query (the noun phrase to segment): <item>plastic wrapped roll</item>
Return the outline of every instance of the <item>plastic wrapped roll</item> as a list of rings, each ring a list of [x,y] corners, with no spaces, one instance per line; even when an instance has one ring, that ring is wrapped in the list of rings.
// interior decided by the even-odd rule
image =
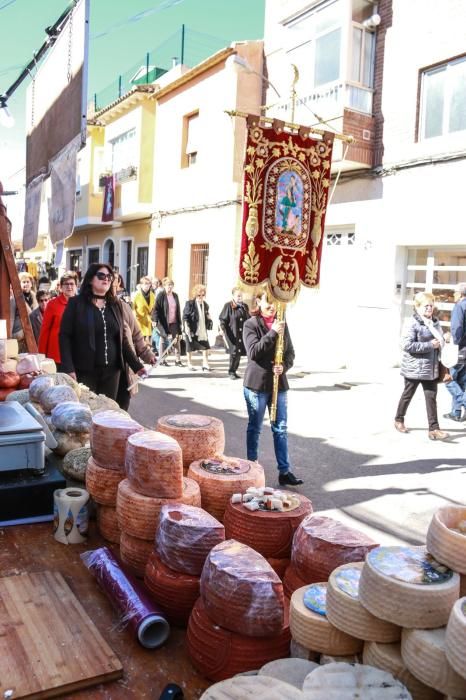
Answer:
[[[117,515],[115,507],[107,506],[97,505],[97,527],[102,537],[107,540],[113,543],[119,544],[120,540],[121,532],[118,525]]]
[[[155,431],[143,431],[129,436],[127,442],[125,463],[126,475],[133,489],[141,494],[152,497],[177,499],[181,498],[183,487],[183,468],[181,448],[175,440],[169,436]]]
[[[213,548],[207,557],[201,576],[201,594],[208,615],[219,625],[228,630],[251,636],[263,637],[278,634],[283,626],[284,604],[283,586],[278,576],[263,557],[249,547],[233,540],[228,540]]]
[[[42,393],[46,390],[56,385],[53,376],[40,376],[31,383],[29,389],[30,397],[32,401],[38,402]]]
[[[225,531],[223,525],[201,508],[179,504],[168,506],[163,506],[159,518],[159,524],[156,535],[156,547],[159,558],[168,566],[176,571],[200,576],[207,556],[210,550],[225,539]]]
[[[117,494],[118,486],[124,475],[120,472],[104,468],[97,465],[92,457],[88,461],[86,472],[86,489],[96,503],[108,506],[115,506],[117,501]]]
[[[92,414],[89,407],[77,401],[75,402],[68,401],[59,404],[52,410],[51,417],[52,422],[55,428],[64,432],[77,433],[89,433],[92,421]]]
[[[199,487],[192,479],[183,478],[183,493],[179,501],[172,499],[154,498],[139,494],[132,488],[127,479],[122,480],[118,486],[117,503],[117,513],[120,529],[133,536],[154,542],[156,530],[158,525],[161,508],[165,505],[180,502],[190,505],[200,506],[201,500]]]
[[[120,556],[123,563],[129,568],[132,573],[138,577],[143,578],[148,559],[154,548],[153,542],[133,537],[122,531],[120,538]]]
[[[128,437],[133,434],[144,430],[143,426],[138,423],[129,417],[117,411],[110,410],[106,411],[102,411],[94,415],[92,419],[91,438],[91,448],[93,457],[96,463],[105,468],[125,472],[125,459],[126,445]]]
[[[293,565],[301,578],[307,582],[322,581],[327,581],[332,571],[338,566],[352,562],[363,561],[369,551],[378,545],[363,533],[353,529],[340,522],[326,516],[310,515],[304,519],[296,531],[293,542],[291,559]]]
[[[301,577],[292,564],[287,567],[283,580],[284,593],[287,598],[291,598],[292,594],[299,588],[301,588],[307,584],[310,584],[318,582],[315,580],[310,580],[306,581]]]
[[[200,577],[194,575],[177,572],[166,566],[159,558],[156,553],[152,552],[149,557],[145,570],[144,581],[156,602],[162,609],[171,623],[178,626],[186,627],[193,607],[200,594]]]
[[[267,558],[282,559],[290,557],[293,538],[295,532],[304,518],[312,513],[312,505],[309,499],[299,494],[292,494],[300,500],[300,505],[293,510],[281,512],[257,510],[253,511],[247,510],[242,503],[234,503],[228,502],[224,517],[226,535],[227,539],[235,539],[251,547]]]
[[[59,385],[57,386],[53,386],[41,392],[39,400],[40,405],[46,413],[51,413],[54,408],[60,404],[66,402],[78,402],[78,397],[74,390],[70,386],[64,385]]]
[[[243,493],[250,487],[263,487],[265,483],[265,477],[263,467],[255,462],[220,455],[217,459],[205,458],[191,463],[188,470],[188,476],[196,481],[200,486],[202,502],[202,507],[221,522],[223,522],[225,511],[233,494],[238,492]]]
[[[125,573],[116,559],[106,546],[95,550],[82,553],[81,558],[86,566],[90,570],[120,616],[121,623],[130,627],[143,647],[148,648],[158,648],[166,641],[170,632],[170,626],[163,614],[153,602],[142,586],[129,574]]]
[[[279,633],[275,636],[263,637],[253,637],[235,633],[224,629],[211,620],[206,611],[203,601],[200,597],[194,607],[189,620],[186,638],[187,650],[193,666],[204,676],[214,681],[222,680],[237,674],[257,669],[269,662],[289,655],[290,641],[288,606],[285,606],[284,623]]]
[[[177,441],[181,448],[183,457],[183,466],[186,471],[191,463],[202,458],[214,458],[223,454],[225,446],[225,436],[223,422],[215,417],[191,414],[177,414],[160,417],[156,430],[169,435]]]

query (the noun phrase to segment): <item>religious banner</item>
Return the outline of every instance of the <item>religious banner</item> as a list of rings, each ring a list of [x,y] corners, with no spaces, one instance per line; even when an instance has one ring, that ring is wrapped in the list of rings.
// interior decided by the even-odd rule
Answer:
[[[45,175],[39,175],[26,187],[24,224],[23,233],[23,250],[26,251],[32,249],[36,246],[38,238],[40,213]]]
[[[103,177],[104,188],[103,207],[101,220],[104,222],[108,222],[113,220],[114,216],[114,179],[113,175]]]
[[[80,147],[80,137],[77,137],[64,148],[57,157],[50,162],[51,191],[51,197],[48,201],[49,209],[49,233],[51,241],[54,245],[64,240],[72,234],[74,227],[74,220],[76,196],[77,154]]]
[[[247,285],[256,285],[267,282],[272,294],[277,301],[288,302],[296,298],[301,283],[308,287],[318,287],[319,283],[323,233],[330,181],[330,173],[334,134],[326,132],[322,139],[311,138],[309,130],[302,126],[297,134],[284,131],[284,123],[276,120],[268,127],[261,125],[257,116],[249,116],[244,175],[243,204],[243,221],[240,260],[240,279]]]

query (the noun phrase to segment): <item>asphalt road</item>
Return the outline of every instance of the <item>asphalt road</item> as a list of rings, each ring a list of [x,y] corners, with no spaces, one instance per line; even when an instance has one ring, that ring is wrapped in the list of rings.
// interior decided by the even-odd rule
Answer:
[[[332,372],[309,372],[297,366],[289,374],[291,389],[289,395],[289,447],[294,472],[304,480],[304,484],[296,489],[312,500],[314,511],[322,511],[365,531],[383,544],[408,543],[425,543],[425,534],[434,509],[443,504],[466,504],[466,424],[442,420],[442,414],[450,410],[450,397],[445,388],[439,387],[438,403],[441,428],[449,430],[451,437],[447,443],[433,442],[428,439],[424,401],[421,389],[413,400],[405,421],[411,432],[404,436],[393,429],[393,418],[403,382],[397,368],[370,375],[343,370]],[[182,412],[216,416],[224,421],[226,436],[226,455],[244,457],[247,416],[240,380],[232,381],[227,376],[227,356],[222,352],[213,352],[211,356],[212,373],[194,372],[172,366],[158,369],[155,377],[143,383],[130,408],[131,415],[148,428],[154,428],[159,416]],[[267,485],[278,485],[271,430],[266,419],[261,439],[259,462],[265,467]],[[348,381],[350,388],[337,386]]]

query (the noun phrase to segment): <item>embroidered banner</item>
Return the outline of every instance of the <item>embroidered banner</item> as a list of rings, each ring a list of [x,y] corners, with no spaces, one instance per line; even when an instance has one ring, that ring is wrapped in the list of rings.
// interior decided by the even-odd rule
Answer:
[[[101,220],[104,222],[108,222],[113,220],[114,216],[114,175],[110,175],[103,178],[104,184],[104,189],[103,208]]]
[[[244,174],[243,205],[243,219],[240,261],[240,278],[247,286],[268,282],[272,294],[278,301],[289,302],[296,297],[301,283],[309,287],[317,287],[319,283],[322,240],[327,202],[333,144],[333,134],[327,132],[321,140],[311,138],[305,127],[301,127],[298,133],[285,132],[283,122],[274,121],[272,127],[259,126],[259,118],[249,116],[248,121],[248,133]]]

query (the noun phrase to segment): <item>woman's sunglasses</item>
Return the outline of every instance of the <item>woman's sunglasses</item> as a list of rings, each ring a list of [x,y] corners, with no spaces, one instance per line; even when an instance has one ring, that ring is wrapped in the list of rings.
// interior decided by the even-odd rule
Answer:
[[[114,280],[114,276],[112,274],[100,272],[97,272],[95,276],[101,281],[102,281],[106,280],[111,282],[112,281]]]

